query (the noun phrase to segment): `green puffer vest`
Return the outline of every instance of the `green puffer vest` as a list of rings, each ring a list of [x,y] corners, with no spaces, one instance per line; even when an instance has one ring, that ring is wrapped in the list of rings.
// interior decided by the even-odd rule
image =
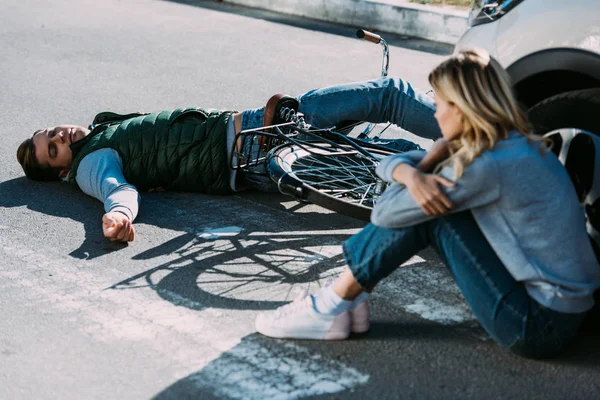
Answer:
[[[98,149],[111,148],[118,152],[122,160],[124,177],[141,191],[156,189],[202,192],[212,194],[224,194],[232,192],[229,182],[226,133],[227,123],[233,111],[220,111],[196,108],[179,109],[150,114],[137,114],[121,115],[107,112],[98,114],[91,126],[91,132],[87,137],[71,145],[73,160],[69,181],[75,183],[78,165],[85,156]]]

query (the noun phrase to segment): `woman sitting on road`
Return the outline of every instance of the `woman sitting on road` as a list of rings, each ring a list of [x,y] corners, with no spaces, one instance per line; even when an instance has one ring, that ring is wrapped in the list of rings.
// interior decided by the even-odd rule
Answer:
[[[593,293],[600,285],[600,270],[585,229],[584,213],[565,169],[543,143],[529,138],[529,127],[525,116],[517,105],[506,73],[496,61],[482,50],[462,51],[441,64],[430,73],[429,80],[435,91],[436,118],[443,135],[428,152],[414,151],[390,156],[379,165],[377,172],[382,179],[392,183],[374,208],[370,224],[342,245],[348,266],[335,282],[311,296],[305,296],[276,310],[259,314],[256,321],[257,331],[271,337],[306,339],[344,339],[352,332],[366,331],[369,326],[369,313],[365,293],[411,257],[429,245],[435,248],[449,269],[478,320],[497,343],[515,353],[526,357],[550,357],[561,353],[574,338],[587,312],[593,305]]]

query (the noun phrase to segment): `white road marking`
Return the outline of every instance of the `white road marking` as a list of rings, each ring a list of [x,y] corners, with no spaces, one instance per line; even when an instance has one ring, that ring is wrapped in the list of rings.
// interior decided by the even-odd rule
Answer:
[[[173,380],[191,382],[200,390],[210,391],[219,397],[236,399],[269,398],[293,399],[314,395],[335,393],[367,383],[369,376],[341,363],[313,353],[303,347],[280,341],[272,341],[254,335],[253,320],[257,312],[244,309],[215,309],[160,287],[160,282],[179,270],[201,265],[196,282],[200,292],[233,301],[290,301],[294,287],[307,286],[311,292],[325,279],[336,276],[344,267],[339,243],[315,246],[313,240],[302,243],[305,238],[333,235],[340,232],[323,231],[282,233],[252,232],[242,235],[243,227],[227,227],[206,230],[207,236],[193,235],[189,242],[168,256],[171,260],[166,266],[116,289],[104,290],[113,285],[98,269],[106,267],[100,258],[84,261],[56,255],[53,249],[28,246],[26,234],[0,235],[0,257],[7,261],[8,269],[0,270],[0,285],[26,286],[32,304],[43,303],[67,314],[77,313],[80,331],[99,341],[108,343],[141,342],[153,353],[168,361]],[[432,266],[420,257],[414,257],[378,286],[373,296],[406,311],[443,324],[454,324],[474,319],[451,277],[441,266]],[[312,269],[315,264],[331,262],[329,268]],[[156,257],[164,264],[165,255]],[[293,244],[293,248],[286,248],[286,243]]]
[[[292,343],[278,343],[274,346],[264,347],[255,340],[244,340],[239,345],[224,353],[221,357],[204,368],[201,372],[190,377],[198,387],[208,389],[219,397],[235,399],[259,400],[264,399],[297,399],[315,395],[336,393],[368,382],[369,376],[352,369],[337,361],[326,359]]]
[[[455,324],[477,320],[473,314],[452,277],[446,270],[444,266],[426,266],[414,258],[405,264],[377,286],[372,295],[376,297],[383,298],[399,308],[411,313],[416,314],[425,319],[447,325]]]
[[[229,237],[237,235],[245,229],[235,226],[227,226],[229,227],[216,228],[212,228],[206,229],[200,233],[196,233],[197,236],[204,239],[218,239],[222,237]]]
[[[77,316],[77,324],[74,328],[100,342],[121,345],[125,342],[142,343],[149,353],[169,366],[174,382],[191,381],[201,390],[211,391],[219,397],[237,399],[243,398],[254,399],[263,398],[266,392],[270,398],[293,399],[311,395],[336,393],[366,383],[370,377],[337,361],[315,354],[300,346],[258,337],[254,333],[253,320],[257,312],[245,310],[215,310],[171,292],[168,302],[158,296],[156,291],[148,287],[148,283],[134,282],[133,289],[105,290],[115,282],[105,282],[114,270],[104,264],[101,258],[85,261],[65,257],[55,254],[54,249],[28,245],[25,235],[18,237],[14,233],[10,239],[5,235],[0,236],[0,256],[5,262],[6,269],[0,269],[0,289],[4,286],[26,287],[29,305],[51,307],[65,315],[65,320]],[[299,263],[309,265],[317,260],[303,261],[307,254],[302,251]],[[325,257],[336,252],[325,245],[323,252]],[[290,250],[289,258],[296,260],[299,256]],[[164,389],[164,384],[157,383],[156,392]],[[280,292],[280,299],[285,299],[287,293]],[[259,291],[254,297],[262,298]]]

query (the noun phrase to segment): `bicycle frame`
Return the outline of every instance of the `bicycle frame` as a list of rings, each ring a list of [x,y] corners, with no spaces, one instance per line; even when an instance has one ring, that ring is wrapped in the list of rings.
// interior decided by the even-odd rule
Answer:
[[[311,130],[309,125],[305,123],[302,114],[298,113],[293,118],[292,122],[242,131],[236,134],[229,164],[231,169],[235,170],[239,169],[251,174],[269,175],[264,171],[256,170],[251,171],[251,167],[257,167],[266,163],[269,152],[279,146],[288,143],[294,144],[311,153],[323,155],[325,150],[319,147],[318,143],[325,143],[340,150],[335,152],[328,151],[326,155],[342,155],[348,153],[346,149],[342,149],[336,145],[343,144],[349,145],[362,155],[376,161],[372,155],[360,146],[360,139],[368,138],[376,125],[369,123],[363,131],[358,134],[358,139],[352,139],[335,131],[336,127]],[[389,48],[387,42],[379,35],[360,29],[355,34],[359,38],[382,46],[382,65],[381,78],[387,77],[389,66]],[[379,136],[385,131],[387,127],[377,135]]]
[[[379,162],[377,158],[361,147],[357,140],[337,132],[332,128],[311,130],[300,115],[299,121],[241,131],[235,137],[234,146],[230,160],[230,168],[234,170],[240,169],[248,172],[251,167],[262,165],[266,162],[269,153],[282,145],[293,144],[314,155],[338,156],[359,153],[375,162]],[[350,152],[346,149],[339,145],[349,145],[356,151]],[[323,150],[323,144],[328,145],[336,151]],[[266,171],[253,172],[263,175],[267,175]]]

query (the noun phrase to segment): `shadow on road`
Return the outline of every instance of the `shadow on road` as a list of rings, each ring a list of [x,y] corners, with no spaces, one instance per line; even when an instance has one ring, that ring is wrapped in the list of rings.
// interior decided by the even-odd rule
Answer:
[[[511,381],[510,391],[555,394],[547,398],[562,398],[562,392],[568,392],[576,399],[591,389],[581,385],[578,379],[582,376],[594,376],[594,367],[583,373],[581,366],[595,366],[600,352],[599,340],[578,342],[564,356],[551,360],[535,360],[520,358],[501,348],[491,340],[484,341],[474,338],[484,330],[462,324],[451,326],[424,321],[413,321],[407,322],[375,322],[368,333],[340,342],[277,340],[254,334],[243,338],[239,344],[221,354],[198,371],[175,382],[153,397],[153,400],[243,398],[312,398],[316,399],[413,398],[497,398],[498,385]],[[557,368],[561,371],[564,379],[555,380]],[[398,397],[395,391],[399,388],[409,391]],[[476,396],[465,396],[466,389]],[[370,354],[379,354],[378,359],[373,359]]]
[[[226,229],[213,234],[194,231],[188,232],[192,216],[188,214],[174,215],[170,212],[182,196],[184,209],[201,209],[212,196],[172,193],[145,195],[144,211],[140,215],[141,222],[183,232],[178,236],[134,256],[134,260],[159,260],[165,256],[170,256],[169,261],[110,286],[111,290],[129,290],[141,287],[150,287],[166,300],[174,304],[197,310],[207,307],[244,310],[273,309],[293,297],[289,292],[293,286],[306,286],[335,273],[335,269],[343,265],[343,258],[339,252],[339,244],[351,234],[346,229],[361,227],[362,223],[334,214],[311,213],[301,214],[307,224],[320,230],[312,231],[285,229],[261,229],[263,221],[247,222],[248,229],[238,231]],[[97,200],[84,195],[74,187],[59,183],[37,183],[23,177],[0,183],[0,207],[23,207],[45,214],[72,219],[83,223],[86,232],[84,242],[70,256],[79,257],[86,253],[88,258],[99,257],[119,248],[102,237],[99,221],[103,211]],[[403,322],[401,315],[398,322],[374,322],[370,332],[346,343],[366,342],[371,346],[423,342],[426,347],[440,342],[457,343],[468,349],[482,345],[473,336],[481,336],[483,331],[478,327],[459,325],[450,327],[429,322]],[[597,361],[600,356],[600,338],[597,324],[582,333],[572,348],[560,359],[545,362],[567,368],[597,368]],[[207,398],[211,396],[199,382],[224,360],[230,361],[231,354],[227,354],[214,361],[212,365],[175,383],[157,396],[156,399],[187,398],[176,395],[183,392],[189,397],[200,394]],[[277,220],[292,212],[282,205],[290,198],[263,194],[249,193],[243,196],[246,201],[270,206]],[[280,348],[279,342],[261,338],[270,348]],[[310,344],[312,349],[327,344]],[[291,207],[294,212],[302,206]],[[256,342],[250,342],[250,347],[255,346]]]
[[[73,257],[83,259],[91,259],[121,249],[128,245],[109,241],[104,239],[100,222],[103,214],[102,207],[96,200],[84,194],[74,186],[61,182],[38,182],[30,180],[25,177],[20,177],[8,181],[0,182],[0,207],[26,207],[30,210],[44,214],[63,218],[67,218],[83,223],[85,231],[85,237],[80,247],[69,254]]]
[[[266,232],[229,230],[225,228],[215,234],[186,233],[134,257],[147,260],[167,255],[176,255],[176,258],[113,285],[109,289],[124,290],[146,287],[153,289],[166,300],[178,305],[198,310],[210,307],[233,309],[271,309],[283,304],[282,299],[291,300],[291,287],[314,284],[327,275],[330,270],[344,265],[342,254],[328,254],[331,247],[337,247],[350,234],[298,231],[288,229],[284,231],[272,230]]]
[[[227,196],[227,201],[221,196],[168,192],[164,193],[143,194],[143,203],[136,223],[147,224],[183,233],[178,236],[134,256],[132,260],[152,260],[167,256],[170,260],[113,285],[109,289],[123,290],[149,286],[169,302],[193,309],[202,309],[207,306],[231,309],[262,309],[275,307],[290,299],[292,286],[317,282],[328,271],[343,264],[338,245],[351,234],[339,232],[363,226],[364,222],[351,219],[337,214],[305,211],[294,217],[297,227],[281,221],[304,206],[281,205],[291,200],[288,196],[249,192],[239,197],[241,205],[234,201],[237,196]],[[100,222],[103,212],[102,206],[97,200],[85,195],[74,186],[58,182],[37,182],[22,177],[0,183],[0,207],[23,207],[47,215],[70,219],[83,223],[86,237],[78,248],[69,254],[74,258],[93,259],[121,249],[127,245],[108,241],[102,234]],[[222,224],[223,214],[216,213],[224,208],[224,204],[234,205],[244,228],[228,232],[203,233],[201,228],[211,224]],[[309,225],[319,231],[309,232],[301,229]],[[328,254],[334,246],[338,254]]]
[[[101,203],[80,191],[76,186],[60,182],[39,182],[30,180],[23,176],[0,183],[0,208],[26,207],[30,210],[52,216],[71,219],[82,223],[85,231],[85,237],[79,248],[70,253],[72,257],[84,259],[93,259],[123,248],[128,244],[109,241],[103,237],[100,221],[104,212]],[[190,221],[186,215],[174,216],[171,207],[163,205],[172,201],[176,204],[178,196],[186,196],[185,206],[201,210],[204,200],[216,198],[213,196],[168,192],[157,194],[142,193],[143,202],[136,223],[144,223],[170,229],[184,231]],[[330,229],[357,226],[356,221],[336,214],[306,213],[303,217],[319,222],[318,226],[326,226]],[[272,209],[285,210],[292,213],[303,205],[299,205],[289,208],[283,207],[280,202],[292,200],[288,196],[275,194],[255,193],[248,191],[243,196],[258,202],[269,202]],[[169,250],[169,245],[157,246],[155,252],[159,253],[164,249]]]

